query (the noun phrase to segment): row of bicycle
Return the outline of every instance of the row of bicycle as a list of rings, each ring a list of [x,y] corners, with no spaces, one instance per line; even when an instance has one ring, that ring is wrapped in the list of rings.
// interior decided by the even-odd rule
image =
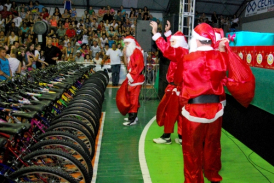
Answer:
[[[38,70],[32,71],[23,76],[15,76],[12,81],[1,81],[0,87],[0,182],[76,182],[91,182],[93,174],[93,168],[91,163],[95,152],[95,141],[99,130],[102,106],[104,99],[104,92],[109,81],[108,74],[102,71],[93,73],[92,66],[84,67],[71,62],[59,64],[58,66],[51,66],[43,70]]]

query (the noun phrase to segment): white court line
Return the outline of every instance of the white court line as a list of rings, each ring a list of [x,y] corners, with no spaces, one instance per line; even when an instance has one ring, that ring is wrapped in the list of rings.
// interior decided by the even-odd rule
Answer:
[[[105,118],[105,113],[107,112],[103,112],[102,122],[101,125],[100,132],[99,136],[98,141],[96,152],[96,155],[94,163],[93,171],[93,175],[91,183],[95,183],[96,181],[98,168],[99,160],[101,145],[103,130]]]
[[[144,182],[145,183],[152,183],[148,168],[145,156],[145,151],[144,149],[145,145],[145,141],[146,135],[152,123],[156,120],[156,116],[154,116],[147,124],[144,129],[141,135],[139,142],[139,161],[141,169]]]

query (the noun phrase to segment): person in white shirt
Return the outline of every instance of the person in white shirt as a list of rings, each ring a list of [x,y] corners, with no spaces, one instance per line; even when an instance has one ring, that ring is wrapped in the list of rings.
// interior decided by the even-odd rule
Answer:
[[[98,65],[102,65],[102,58],[99,57],[99,52],[97,52],[96,55],[92,60],[94,64]]]
[[[116,44],[112,44],[112,49],[109,49],[104,57],[103,64],[108,57],[110,58],[111,69],[112,75],[112,85],[114,86],[118,86],[119,82],[119,78],[121,63],[121,58],[123,55],[122,51],[118,49],[117,50]]]
[[[7,0],[7,3],[3,5],[7,7],[7,11],[10,11],[10,9],[12,5],[9,0]]]
[[[13,16],[14,16],[13,21],[15,24],[15,26],[19,28],[20,27],[22,22],[22,18],[18,16],[18,13],[14,13]]]
[[[12,73],[12,76],[15,76],[16,73],[20,73],[21,71],[21,65],[20,61],[16,58],[16,49],[14,48],[12,48],[9,55],[6,56],[9,62],[9,66]]]
[[[102,37],[100,37],[101,48],[103,49],[104,48],[106,43],[108,43],[108,39],[107,39],[105,34],[103,34]]]
[[[93,41],[93,46],[91,46],[92,56],[93,59],[95,57],[97,52],[99,52],[100,54],[101,50],[99,46],[98,46],[96,41]]]

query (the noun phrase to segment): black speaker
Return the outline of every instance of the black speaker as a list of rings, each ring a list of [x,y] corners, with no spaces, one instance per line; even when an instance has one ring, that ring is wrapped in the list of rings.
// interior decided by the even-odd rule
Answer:
[[[154,41],[152,39],[152,34],[151,32],[152,28],[150,26],[150,21],[137,20],[136,33],[135,37],[137,41],[140,45],[142,49],[146,52],[155,51],[156,49],[154,43]]]

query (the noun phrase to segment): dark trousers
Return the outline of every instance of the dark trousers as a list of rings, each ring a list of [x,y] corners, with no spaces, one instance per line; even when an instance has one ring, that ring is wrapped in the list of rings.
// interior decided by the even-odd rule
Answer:
[[[120,68],[121,65],[119,64],[115,64],[117,65],[111,65],[112,77],[112,85],[118,85],[119,84],[119,80]]]

